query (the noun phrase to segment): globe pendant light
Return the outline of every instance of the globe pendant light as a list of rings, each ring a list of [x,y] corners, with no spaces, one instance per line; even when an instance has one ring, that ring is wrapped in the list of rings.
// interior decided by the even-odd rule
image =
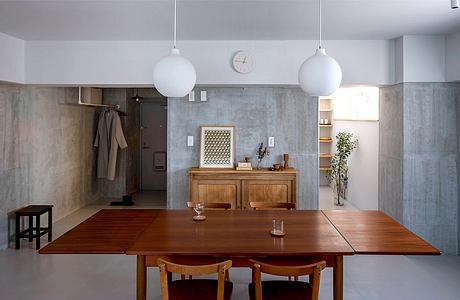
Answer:
[[[193,88],[196,82],[196,72],[194,67],[191,62],[184,57],[180,55],[180,51],[176,47],[176,29],[177,23],[176,19],[177,13],[177,0],[174,0],[174,45],[170,55],[166,56],[156,63],[153,73],[153,77],[154,87],[163,95],[167,97],[183,97],[189,93]]]
[[[334,93],[340,85],[342,78],[342,72],[340,66],[335,59],[327,55],[325,50],[321,45],[321,0],[319,0],[319,46],[315,54],[304,61],[300,68],[298,75],[299,84],[304,91],[311,96],[328,96]]]

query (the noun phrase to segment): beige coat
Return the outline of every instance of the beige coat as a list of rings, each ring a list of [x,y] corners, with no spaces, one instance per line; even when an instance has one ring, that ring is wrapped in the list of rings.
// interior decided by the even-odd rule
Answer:
[[[118,146],[122,149],[126,148],[127,144],[123,133],[120,118],[117,112],[113,110],[109,110],[101,113],[99,116],[96,138],[93,146],[98,147],[97,176],[99,178],[106,178],[114,181],[116,173],[116,167]]]

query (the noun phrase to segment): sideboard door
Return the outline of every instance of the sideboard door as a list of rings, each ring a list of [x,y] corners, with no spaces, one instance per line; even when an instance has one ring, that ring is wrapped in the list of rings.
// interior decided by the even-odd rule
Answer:
[[[243,180],[242,185],[243,192],[242,207],[244,209],[250,209],[249,202],[255,201],[256,202],[295,202],[293,195],[293,185],[291,180]]]
[[[189,183],[192,185],[191,190],[190,201],[197,202],[203,202],[206,207],[206,203],[212,203],[216,202],[225,203],[230,203],[233,209],[241,208],[241,180],[209,180],[193,180]]]

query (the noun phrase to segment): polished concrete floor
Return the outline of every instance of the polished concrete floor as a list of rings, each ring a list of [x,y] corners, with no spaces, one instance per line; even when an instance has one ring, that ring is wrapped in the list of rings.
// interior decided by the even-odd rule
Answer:
[[[33,244],[24,240],[20,250],[8,249],[0,252],[0,299],[64,300],[101,299],[120,300],[135,299],[135,257],[123,255],[39,255],[33,248]],[[419,256],[356,256],[344,258],[344,299],[349,300],[405,299],[430,300],[434,299],[453,300],[460,300],[460,256],[423,257]],[[102,208],[107,208],[107,201],[103,200],[79,210],[55,223],[55,237],[63,233]],[[232,269],[230,275],[234,285],[233,299],[247,299],[247,284],[251,277],[249,269]],[[164,195],[158,192],[150,192],[137,196],[136,207],[148,207],[159,208],[165,206]],[[148,269],[148,299],[161,299],[157,269]],[[322,273],[320,299],[332,299],[332,271],[327,269]],[[41,240],[46,244],[46,237]]]

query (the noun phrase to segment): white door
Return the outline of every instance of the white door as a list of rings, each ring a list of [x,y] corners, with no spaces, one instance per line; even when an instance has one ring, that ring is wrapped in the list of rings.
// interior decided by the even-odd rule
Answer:
[[[141,105],[141,190],[166,190],[166,172],[167,128],[167,112],[166,99],[165,101],[147,102],[143,102]],[[156,156],[156,162],[153,160]]]

